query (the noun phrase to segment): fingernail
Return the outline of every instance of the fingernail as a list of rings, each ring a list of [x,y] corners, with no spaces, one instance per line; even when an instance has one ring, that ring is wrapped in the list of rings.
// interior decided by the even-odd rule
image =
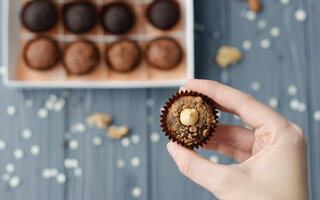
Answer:
[[[169,142],[167,145],[167,147],[168,151],[172,158],[175,158],[178,148],[177,144],[172,143],[174,142]]]

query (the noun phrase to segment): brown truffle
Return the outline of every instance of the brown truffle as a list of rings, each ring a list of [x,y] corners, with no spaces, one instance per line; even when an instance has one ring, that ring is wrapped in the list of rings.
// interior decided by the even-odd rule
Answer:
[[[27,65],[31,68],[39,70],[44,70],[52,68],[57,62],[59,58],[59,49],[57,43],[51,39],[46,37],[39,37],[34,39],[27,43],[24,50],[24,58]]]
[[[69,73],[78,75],[82,75],[88,73],[92,70],[98,65],[99,59],[99,53],[96,47],[93,43],[86,41],[82,40],[70,44],[65,50],[64,55],[64,63],[66,68]]]
[[[146,54],[146,58],[149,64],[155,67],[160,69],[167,70],[175,67],[181,62],[183,54],[182,50],[179,44],[174,40],[170,38],[164,37],[153,40],[150,44],[147,49]]]
[[[161,126],[166,135],[175,142],[176,142],[188,148],[192,149],[195,147],[203,146],[207,141],[212,136],[217,123],[218,123],[217,118],[218,118],[216,109],[213,102],[210,98],[205,95],[194,92],[181,92],[174,95],[169,100],[164,107],[161,117]]]
[[[129,71],[133,69],[139,64],[141,57],[140,49],[137,43],[133,41],[126,40],[122,40],[114,43],[110,46],[106,52],[106,58],[108,63],[113,70],[120,72],[125,72]]]

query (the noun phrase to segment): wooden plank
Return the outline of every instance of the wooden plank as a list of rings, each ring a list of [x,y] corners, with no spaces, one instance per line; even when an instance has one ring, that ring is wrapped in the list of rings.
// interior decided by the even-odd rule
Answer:
[[[310,135],[309,140],[310,152],[309,150],[311,163],[309,172],[311,175],[311,182],[309,187],[311,188],[311,199],[320,199],[320,193],[319,189],[320,185],[320,164],[319,160],[320,156],[320,138],[319,134],[320,130],[320,122],[315,119],[314,115],[316,111],[320,111],[320,92],[319,83],[320,69],[319,64],[320,60],[319,55],[320,50],[319,43],[320,26],[317,20],[320,16],[320,5],[318,1],[312,0],[308,0],[310,1],[305,1],[304,8],[308,14],[308,18],[305,24],[306,34],[306,60],[308,64],[308,72],[306,77],[308,85],[308,99],[309,113],[308,111],[309,121]]]

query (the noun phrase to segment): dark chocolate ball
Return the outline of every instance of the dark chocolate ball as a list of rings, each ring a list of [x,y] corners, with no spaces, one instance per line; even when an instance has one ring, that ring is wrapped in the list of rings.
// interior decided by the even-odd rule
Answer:
[[[55,6],[51,1],[45,0],[34,0],[36,1],[31,1],[27,3],[24,7],[22,11],[21,17],[23,25],[28,29],[33,32],[41,32],[49,30],[51,28],[56,24],[57,20],[57,11]]]
[[[74,2],[76,3],[71,3],[66,6],[64,10],[64,21],[66,26],[69,31],[77,34],[84,33],[90,30],[96,25],[97,21],[97,14],[95,6],[92,3],[88,2]]]
[[[105,30],[113,34],[122,34],[127,32],[131,30],[135,22],[135,16],[131,8],[128,4],[124,3],[116,2],[118,3],[111,3],[105,6],[104,6],[102,14],[102,24]]]
[[[44,37],[38,37],[28,42],[24,49],[24,58],[27,65],[31,68],[39,70],[46,70],[52,68],[57,62],[59,58],[59,49],[57,43],[51,39]]]
[[[179,7],[178,3],[172,0],[155,0],[150,6],[147,13],[149,21],[156,27],[162,30],[168,30],[175,26],[177,23],[179,19],[180,15]]]
[[[81,75],[89,73],[91,71],[98,65],[99,61],[99,53],[97,48],[93,43],[86,41],[81,40],[70,44],[65,50],[64,54],[64,58],[63,58],[65,66],[68,72],[72,74]]]
[[[137,43],[133,41],[127,40],[123,40],[114,43],[107,49],[106,54],[107,63],[111,66],[110,67],[116,71],[121,72],[126,72],[134,69],[139,63],[141,59],[141,54],[140,49]]]
[[[146,52],[146,58],[148,63],[154,67],[161,69],[166,70],[176,67],[181,61],[183,56],[182,49],[179,44],[179,43],[172,39],[167,37],[164,37],[153,40],[148,46]]]

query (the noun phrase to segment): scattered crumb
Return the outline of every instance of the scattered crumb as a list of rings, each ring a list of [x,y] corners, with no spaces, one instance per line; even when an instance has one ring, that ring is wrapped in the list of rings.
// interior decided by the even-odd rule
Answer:
[[[28,129],[24,129],[22,132],[22,136],[25,140],[29,140],[32,136],[32,134],[31,130]]]
[[[154,103],[154,100],[152,99],[148,99],[147,102],[147,106],[149,107],[153,107]]]
[[[56,178],[56,181],[61,184],[65,183],[67,178],[66,179],[66,175],[62,173],[59,173]]]
[[[256,13],[255,12],[250,10],[251,11],[247,11],[246,14],[246,16],[247,20],[252,21],[256,19]]]
[[[160,140],[160,135],[158,133],[154,132],[150,135],[150,138],[151,142],[156,143],[158,143]]]
[[[6,144],[4,140],[0,140],[0,150],[4,150],[6,148]]]
[[[100,146],[102,143],[102,138],[97,136],[93,138],[93,142],[92,140],[94,146]]]
[[[6,173],[2,175],[2,179],[5,183],[6,182],[10,180],[10,175]]]
[[[14,157],[19,160],[20,158],[21,160],[24,156],[24,152],[20,149],[16,149],[14,152]]]
[[[270,29],[270,33],[272,37],[278,37],[280,35],[280,31],[278,27],[273,27]]]
[[[269,39],[262,39],[260,42],[260,44],[261,48],[266,49],[270,48],[271,44],[271,43]]]
[[[260,83],[255,81],[256,82],[252,82],[251,86],[252,90],[257,91],[261,90],[260,89]]]
[[[252,46],[252,45],[251,41],[247,40],[245,40],[244,42],[243,40],[242,46],[244,50],[250,50]]]
[[[305,112],[307,108],[306,104],[302,102],[301,101],[298,105],[297,111],[298,110],[300,112]]]
[[[44,108],[40,108],[38,111],[38,116],[43,119],[47,118],[48,114],[48,110]]]
[[[280,0],[281,3],[285,5],[290,3],[290,0]]]
[[[13,106],[8,106],[7,109],[7,114],[10,116],[14,116],[16,113],[16,108]]]
[[[277,108],[279,103],[277,98],[273,97],[269,100],[269,106],[272,108]]]
[[[86,130],[86,126],[82,123],[76,123],[72,125],[71,128],[71,132],[74,133],[84,133]]]
[[[112,117],[109,115],[102,113],[95,113],[90,116],[89,116],[87,120],[89,124],[96,126],[98,128],[102,128],[100,129],[108,127],[112,121]]]
[[[78,167],[74,169],[74,175],[77,177],[81,177],[82,175],[82,169]]]
[[[30,152],[33,156],[34,154],[34,156],[39,155],[40,151],[40,147],[37,145],[33,145],[32,147],[31,145]]]
[[[33,100],[32,99],[29,99],[25,100],[25,105],[28,109],[29,108],[33,106]]]
[[[69,145],[70,149],[74,150],[77,149],[79,144],[78,145],[78,141],[74,140],[71,140],[69,143]]]
[[[299,101],[297,99],[293,99],[289,102],[291,103],[289,104],[291,109],[293,110],[297,110],[299,106]]]
[[[10,179],[9,184],[9,186],[13,188],[15,188],[19,186],[21,181],[19,177],[15,176],[14,176]]]
[[[316,110],[318,111],[315,111],[313,117],[314,115],[314,120],[316,121],[320,121],[320,110]]]
[[[220,32],[218,31],[213,31],[212,36],[213,38],[217,40],[221,38],[222,36]]]
[[[117,163],[117,167],[121,169],[125,167],[125,160],[122,159],[118,159]]]
[[[137,157],[135,157],[131,159],[131,165],[134,167],[138,167],[140,164],[140,159]]]
[[[64,160],[64,167],[67,168],[75,168],[79,166],[79,161],[77,159],[67,158]]]
[[[58,174],[58,170],[56,168],[52,168],[48,171],[50,171],[50,176],[52,177],[56,177]]]
[[[266,28],[267,24],[267,21],[265,20],[261,20],[257,23],[259,24],[257,24],[259,29],[263,29]]]
[[[133,187],[132,193],[133,197],[137,198],[140,197],[142,192],[141,193],[141,188],[137,187],[135,187],[134,189]]]
[[[297,87],[294,85],[290,85],[287,90],[288,94],[292,96],[296,95],[298,91]]]
[[[43,178],[47,179],[51,178],[51,173],[50,169],[44,169],[42,172],[42,174]]]
[[[122,139],[121,142],[122,146],[125,147],[129,147],[130,145],[130,139],[126,137]]]
[[[218,163],[219,161],[219,157],[215,155],[211,155],[213,156],[210,156],[209,160],[215,163]]]
[[[222,46],[218,51],[216,58],[216,62],[222,67],[227,67],[231,64],[235,64],[236,63],[242,59],[242,54],[237,48],[230,46]]]
[[[297,11],[296,9],[295,16],[296,20],[300,22],[302,22],[306,20],[307,18],[307,13],[302,9],[298,9]]]
[[[138,144],[140,141],[140,136],[136,134],[135,134],[131,136],[132,143],[134,144]]]
[[[10,163],[6,165],[6,171],[11,174],[12,173],[15,171],[15,166],[11,163]]]
[[[109,127],[107,133],[108,131],[108,136],[112,139],[120,139],[126,136],[128,133],[130,129],[129,126],[128,126],[124,125],[126,126],[121,126],[119,127],[115,126],[111,126]]]

